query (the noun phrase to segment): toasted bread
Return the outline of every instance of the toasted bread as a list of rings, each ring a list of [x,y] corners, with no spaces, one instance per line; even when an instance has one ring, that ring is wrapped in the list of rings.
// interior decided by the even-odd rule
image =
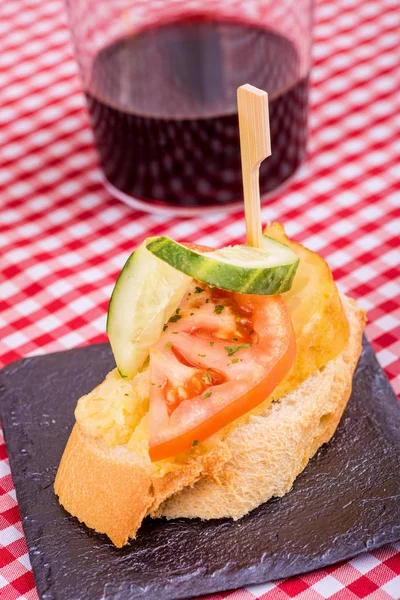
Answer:
[[[157,473],[152,469],[151,463],[140,454],[121,446],[110,448],[103,441],[89,436],[76,424],[65,449],[55,482],[55,491],[65,509],[97,532],[106,533],[117,547],[122,547],[130,538],[134,538],[145,515],[173,517],[199,517],[205,519],[228,516],[237,519],[273,496],[281,496],[290,490],[294,480],[321,445],[329,440],[336,428],[351,392],[352,377],[361,349],[361,336],[365,321],[364,314],[351,299],[343,298],[344,308],[350,324],[350,339],[341,354],[313,373],[293,391],[282,397],[260,415],[251,417],[248,423],[232,429],[225,439],[219,441],[205,452],[194,452],[174,470],[165,474]]]
[[[127,543],[129,537],[134,538],[144,517],[159,506],[170,495],[197,481],[201,476],[217,474],[231,457],[228,446],[220,442],[207,453],[202,455],[196,453],[184,464],[177,469],[160,476],[155,475],[148,461],[143,460],[141,455],[122,446],[111,448],[106,445],[102,439],[96,439],[85,434],[79,425],[75,424],[64,452],[55,481],[55,490],[60,502],[67,511],[91,528],[100,533],[105,533],[118,548]]]
[[[293,391],[274,403],[261,415],[251,417],[248,423],[233,430],[224,441],[233,458],[219,472],[217,481],[206,476],[191,487],[187,487],[166,500],[157,510],[151,511],[153,516],[178,517],[209,519],[227,517],[238,519],[272,497],[281,497],[291,489],[293,482],[322,444],[329,441],[336,429],[351,393],[353,373],[360,355],[362,334],[365,322],[365,316],[353,299],[341,297],[350,326],[350,336],[347,346],[341,354],[311,375]]]

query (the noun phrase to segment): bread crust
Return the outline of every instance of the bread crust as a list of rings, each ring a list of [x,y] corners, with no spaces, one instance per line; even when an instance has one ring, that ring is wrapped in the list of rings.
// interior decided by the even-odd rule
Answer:
[[[186,488],[168,499],[157,509],[152,511],[152,516],[172,518],[180,517],[208,519],[230,517],[236,520],[272,497],[281,497],[291,489],[293,482],[322,444],[329,441],[336,429],[351,393],[353,374],[362,349],[362,333],[365,323],[365,313],[359,309],[355,301],[346,297],[341,297],[350,326],[349,342],[343,352],[320,370],[315,372],[292,392],[284,396],[260,415],[251,417],[247,424],[232,431],[225,441],[232,454],[232,458],[219,473],[219,483],[205,476],[191,487]]]
[[[131,531],[136,531],[153,503],[152,482],[150,477],[137,461],[133,453],[124,452],[122,448],[110,449],[98,440],[85,435],[77,423],[75,424],[64,452],[55,481],[55,490],[60,502],[67,511],[91,528],[100,533],[106,533],[117,547],[123,546],[127,541]]]
[[[60,504],[71,514],[99,533],[105,533],[118,548],[126,544],[129,538],[134,538],[144,518],[151,510],[155,510],[169,496],[194,483],[203,475],[214,476],[231,457],[229,447],[220,443],[204,455],[195,455],[185,464],[179,465],[176,470],[158,477],[139,456],[122,446],[110,448],[100,439],[96,439],[85,434],[78,424],[75,424],[63,454],[56,477],[54,489],[59,498]]]
[[[286,395],[259,416],[250,418],[248,423],[233,430],[224,441],[219,443],[205,454],[195,453],[174,471],[162,476],[155,475],[150,465],[139,456],[123,447],[110,448],[101,440],[86,435],[77,423],[74,427],[62,457],[55,483],[55,490],[60,502],[68,512],[97,532],[106,534],[118,548],[134,537],[145,516],[218,518],[229,517],[237,519],[273,496],[281,496],[290,490],[294,480],[322,444],[328,441],[335,431],[351,392],[352,377],[361,349],[361,336],[366,317],[353,300],[344,297],[343,302],[351,328],[350,340],[344,351],[321,370],[314,373],[294,391]]]

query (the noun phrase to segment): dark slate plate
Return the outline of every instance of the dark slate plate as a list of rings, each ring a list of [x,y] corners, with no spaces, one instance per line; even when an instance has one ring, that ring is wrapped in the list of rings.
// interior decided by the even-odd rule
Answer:
[[[114,364],[108,345],[98,345],[56,354],[22,360],[10,365],[0,373],[2,418],[13,477],[39,595],[45,600],[124,600],[135,599],[164,600],[194,596],[290,576],[323,567],[400,538],[400,406],[368,343],[364,340],[364,350],[354,378],[354,390],[341,423],[332,441],[321,449],[295,483],[292,491],[282,499],[273,499],[239,521],[219,520],[204,522],[197,520],[153,521],[147,518],[136,539],[122,550],[115,549],[104,536],[97,535],[66,513],[58,504],[53,492],[53,483],[59,461],[73,422],[73,411],[78,397],[92,388]]]

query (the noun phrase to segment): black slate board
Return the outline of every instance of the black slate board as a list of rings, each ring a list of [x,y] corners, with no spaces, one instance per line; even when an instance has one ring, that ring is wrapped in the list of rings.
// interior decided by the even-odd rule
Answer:
[[[39,596],[46,600],[125,600],[134,599],[165,600],[195,596],[290,576],[328,565],[400,538],[400,406],[368,343],[364,339],[364,349],[354,379],[354,390],[341,423],[331,442],[322,448],[295,482],[293,490],[282,499],[273,499],[239,521],[221,520],[202,522],[198,520],[153,521],[147,518],[136,539],[122,550],[115,549],[105,537],[95,534],[66,513],[58,504],[53,492],[53,484],[58,464],[73,423],[73,411],[78,397],[92,388],[114,364],[109,345],[98,345],[40,357],[24,359],[8,366],[0,373],[1,413],[11,467]]]

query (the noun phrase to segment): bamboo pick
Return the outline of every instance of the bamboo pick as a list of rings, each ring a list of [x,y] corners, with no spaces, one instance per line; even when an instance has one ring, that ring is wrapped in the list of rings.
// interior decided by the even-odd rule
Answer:
[[[261,162],[271,154],[268,102],[268,93],[249,84],[239,86],[237,93],[241,157],[246,229],[246,241],[248,245],[255,247],[262,247],[262,231],[259,180],[259,169]]]

